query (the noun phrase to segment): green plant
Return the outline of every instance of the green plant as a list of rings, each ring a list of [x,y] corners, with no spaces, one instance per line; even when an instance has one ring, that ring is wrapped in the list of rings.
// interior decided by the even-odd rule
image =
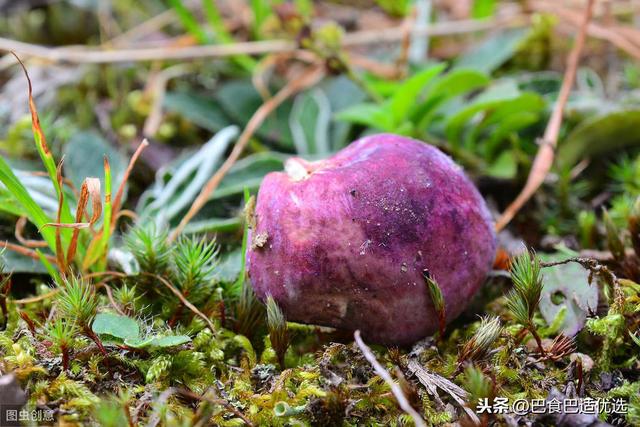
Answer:
[[[286,320],[280,308],[270,294],[266,301],[267,324],[272,348],[275,350],[280,368],[284,370],[285,368],[285,354],[290,343],[289,333]]]
[[[495,385],[493,381],[484,374],[482,370],[473,365],[468,365],[463,374],[462,384],[463,388],[469,393],[466,400],[468,407],[477,412],[481,401],[485,399],[489,402],[492,402],[495,396]]]
[[[171,252],[171,248],[167,242],[168,234],[166,229],[159,230],[156,226],[152,224],[140,225],[131,228],[125,237],[125,242],[126,246],[136,259],[142,271],[155,274],[162,274],[168,269]]]
[[[60,281],[60,275],[64,276],[76,269],[82,272],[89,270],[100,271],[105,269],[111,234],[116,222],[121,204],[127,176],[123,177],[115,199],[112,204],[111,195],[112,178],[109,159],[104,156],[104,204],[101,199],[100,181],[96,178],[87,178],[83,181],[78,197],[65,181],[62,174],[62,162],[56,163],[41,126],[32,93],[31,79],[21,62],[28,84],[29,107],[32,120],[32,128],[37,150],[57,199],[57,208],[55,214],[49,214],[39,205],[4,158],[0,158],[0,181],[6,189],[5,196],[0,202],[0,210],[19,217],[25,217],[36,226],[51,254],[19,245],[4,245],[8,248],[41,261],[51,276]],[[86,222],[88,200],[92,201],[92,215]],[[97,226],[102,214],[101,230],[95,231],[93,226]],[[72,213],[71,206],[75,206],[75,217]]]
[[[57,284],[59,291],[57,297],[58,308],[61,318],[67,319],[77,325],[81,333],[93,340],[105,357],[107,353],[101,341],[91,328],[91,325],[97,312],[98,304],[98,300],[94,290],[94,286],[81,277],[71,276],[69,278],[65,278],[62,282]]]
[[[533,319],[539,303],[543,287],[540,259],[534,254],[527,251],[514,257],[511,261],[511,268],[510,273],[513,285],[513,288],[507,296],[507,307],[510,312],[516,321],[532,334],[537,343],[540,354],[545,353],[541,340],[537,332]]]
[[[61,318],[54,321],[53,325],[52,325],[47,328],[47,336],[53,343],[60,352],[62,356],[62,370],[67,371],[69,367],[69,355],[70,351],[73,347],[75,337],[78,332],[78,328],[74,322],[64,318]]]
[[[176,285],[185,297],[189,297],[190,301],[195,304],[200,304],[210,296],[215,285],[215,274],[218,263],[217,256],[218,258],[219,248],[215,241],[208,241],[204,238],[190,237],[182,237],[177,242],[173,248],[171,257],[172,261],[172,272]]]
[[[419,71],[401,82],[384,82],[371,79],[367,80],[367,87],[384,100],[379,103],[360,103],[347,108],[337,114],[338,119],[367,126],[372,129],[412,136],[438,144],[453,154],[462,163],[483,173],[500,178],[512,178],[516,176],[518,165],[525,162],[523,152],[533,146],[532,138],[522,136],[524,131],[539,121],[545,106],[544,98],[535,93],[521,90],[517,83],[509,79],[493,82],[484,72],[470,68],[454,67],[445,73],[446,64],[436,64]]]
[[[475,333],[464,345],[459,352],[458,357],[458,366],[461,366],[463,362],[481,362],[487,358],[495,342],[503,331],[498,317],[482,317]]]
[[[191,341],[190,337],[185,335],[155,334],[149,333],[142,337],[140,327],[137,321],[129,317],[110,313],[100,313],[96,317],[92,324],[92,330],[104,341],[137,349],[159,349],[177,346]]]
[[[438,318],[440,338],[442,338],[444,334],[446,326],[446,309],[443,295],[439,285],[434,278],[433,279],[427,270],[423,270],[423,278],[427,288],[428,293]]]

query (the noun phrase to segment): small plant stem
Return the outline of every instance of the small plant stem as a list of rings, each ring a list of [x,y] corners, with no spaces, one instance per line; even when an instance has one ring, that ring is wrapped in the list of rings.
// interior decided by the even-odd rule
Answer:
[[[30,332],[35,339],[37,337],[36,328],[35,322],[29,317],[27,313],[23,311],[19,311],[19,313],[20,317],[24,320],[27,325]]]
[[[438,313],[439,327],[439,332],[438,341],[442,342],[444,340],[444,336],[446,329],[446,318],[445,311],[441,309]]]
[[[523,327],[518,333],[515,338],[515,344],[518,345],[521,343],[521,342],[525,337],[528,331],[528,329]]]
[[[172,316],[168,322],[169,327],[174,327],[178,320],[181,315],[184,308],[184,306],[181,302],[178,307],[175,310]]]
[[[347,77],[351,80],[371,98],[375,102],[378,104],[383,104],[384,100],[380,95],[373,91],[359,75],[357,75],[349,65],[350,64],[345,63],[344,65],[346,69],[346,73]]]
[[[526,330],[527,330],[531,333],[535,340],[537,344],[540,353],[543,357],[545,355],[545,351],[543,347],[541,339],[538,334],[535,327],[531,322],[527,327]]]
[[[67,371],[69,366],[69,350],[67,346],[65,345],[61,345],[62,361],[62,367],[63,371]]]
[[[107,358],[108,354],[102,343],[99,338],[88,325],[83,326],[83,331],[86,336],[92,340],[93,340],[104,357]],[[107,363],[107,360],[105,360],[105,363]]]

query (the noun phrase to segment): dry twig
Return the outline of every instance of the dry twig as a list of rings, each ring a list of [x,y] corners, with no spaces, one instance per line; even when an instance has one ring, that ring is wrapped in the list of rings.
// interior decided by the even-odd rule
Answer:
[[[527,201],[532,197],[543,182],[553,163],[557,142],[563,118],[563,112],[573,85],[581,53],[585,42],[587,29],[592,16],[595,0],[588,0],[583,19],[575,44],[568,57],[567,66],[558,98],[538,150],[526,183],[524,187],[516,198],[505,210],[496,223],[496,231],[502,230],[513,218]]]
[[[156,274],[145,272],[139,273],[146,276],[152,277],[158,280],[172,292],[181,302],[185,306],[195,314],[205,321],[205,322],[213,333],[217,332],[215,327],[209,318],[190,302],[186,299],[182,293],[176,288],[166,279]]]
[[[36,260],[40,260],[40,257],[36,251],[27,248],[23,246],[5,241],[0,241],[0,248],[5,248],[25,256]],[[45,258],[50,262],[57,265],[57,259],[50,255],[44,255]]]
[[[369,363],[371,364],[375,371],[390,387],[402,410],[403,410],[412,417],[416,426],[421,427],[421,426],[426,427],[426,424],[420,415],[411,405],[404,394],[400,385],[395,382],[388,371],[379,363],[370,348],[365,344],[360,335],[360,330],[355,330],[354,337],[356,343]]]
[[[291,96],[299,92],[316,84],[324,75],[324,71],[322,65],[316,65],[304,72],[302,76],[293,79],[289,82],[275,95],[263,103],[256,111],[250,119],[235,145],[231,153],[216,172],[206,184],[178,225],[171,234],[169,240],[172,241],[176,239],[188,223],[200,210],[206,203],[224,177],[241,155],[245,147],[254,133],[269,115],[273,111],[283,102]]]
[[[39,248],[48,247],[48,243],[42,240],[34,240],[28,239],[23,236],[24,229],[29,219],[25,216],[20,216],[16,223],[14,234],[18,242],[28,248]]]
[[[95,63],[138,62],[162,60],[190,60],[202,58],[223,57],[242,55],[257,55],[271,53],[293,52],[299,48],[294,41],[284,40],[274,40],[247,42],[219,45],[207,45],[180,47],[131,48],[118,50],[99,48],[73,47],[51,48],[0,37],[0,51],[11,51],[27,56],[56,63]],[[415,36],[440,36],[471,33],[479,31],[494,30],[499,27],[514,26],[524,26],[528,21],[520,15],[484,20],[461,20],[437,23],[414,33]],[[344,38],[345,47],[384,43],[396,43],[402,40],[405,34],[403,26],[380,30],[361,31],[347,34]]]
[[[430,395],[439,400],[437,389],[440,389],[452,397],[453,400],[460,405],[469,417],[471,419],[478,425],[480,424],[479,418],[477,416],[470,408],[465,405],[465,399],[469,398],[466,391],[452,382],[441,376],[431,372],[422,367],[416,360],[410,360],[407,367],[410,372],[417,377],[421,384],[424,385]]]
[[[120,216],[120,211],[124,190],[129,177],[137,160],[143,151],[149,144],[146,138],[142,140],[142,141],[132,156],[123,176],[122,180],[117,191],[116,196],[114,200],[112,211],[113,211],[111,229],[112,233],[115,228],[116,223]]]

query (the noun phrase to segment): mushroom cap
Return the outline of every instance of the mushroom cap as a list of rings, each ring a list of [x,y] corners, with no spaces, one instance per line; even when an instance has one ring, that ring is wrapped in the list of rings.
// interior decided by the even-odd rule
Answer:
[[[443,294],[447,321],[454,319],[463,311],[483,282],[492,265],[496,248],[496,239],[492,220],[483,198],[458,165],[435,147],[413,139],[390,134],[379,134],[359,139],[328,159],[312,162],[294,158],[287,160],[284,172],[272,172],[263,179],[257,198],[254,229],[250,230],[247,263],[248,274],[257,296],[263,300],[270,294],[283,310],[288,320],[349,330],[359,329],[367,340],[383,344],[408,345],[438,330],[438,318],[423,276],[424,269],[436,280]]]

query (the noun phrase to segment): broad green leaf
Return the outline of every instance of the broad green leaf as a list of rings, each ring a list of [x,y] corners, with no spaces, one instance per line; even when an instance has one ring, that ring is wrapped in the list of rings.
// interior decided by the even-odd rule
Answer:
[[[123,343],[127,346],[132,348],[141,349],[147,347],[153,342],[154,338],[154,337],[141,338],[139,337],[129,337],[124,339]]]
[[[138,323],[133,319],[129,317],[110,313],[99,313],[95,318],[92,324],[92,331],[99,335],[106,335],[118,338],[122,340],[129,338],[137,338],[140,332]]]
[[[326,156],[331,152],[330,137],[329,133],[332,114],[332,109],[331,104],[326,94],[321,90],[317,88],[298,95],[295,99],[289,120],[290,127],[295,147],[298,154],[303,156],[314,155],[321,155]]]
[[[181,345],[191,341],[191,337],[184,335],[174,335],[170,336],[165,336],[161,337],[153,336],[145,338],[131,337],[124,339],[124,344],[129,347],[141,349],[150,347],[165,348]]]
[[[537,112],[534,107],[531,111],[513,111],[496,124],[491,130],[488,140],[486,141],[484,149],[486,157],[492,158],[498,149],[500,143],[510,135],[536,123],[540,118],[539,109]]]
[[[359,86],[346,76],[340,76],[326,79],[318,86],[326,93],[326,95],[331,105],[331,111],[340,111],[352,105],[363,102],[367,97],[363,90]],[[341,121],[333,120],[332,116],[329,140],[331,147],[331,151],[336,151],[346,146],[350,142],[349,135],[352,126],[348,123]]]
[[[0,188],[0,211],[6,212],[15,217],[26,216],[27,212],[5,188]]]
[[[0,257],[7,273],[18,273],[41,274],[47,274],[47,270],[41,262],[9,250],[4,250],[0,255]]]
[[[175,335],[173,336],[169,336],[159,337],[153,338],[150,344],[151,346],[163,348],[181,345],[191,341],[191,337],[184,335]]]
[[[566,336],[573,336],[583,328],[588,314],[596,311],[598,303],[598,288],[596,284],[589,285],[589,272],[576,262],[543,268],[544,285],[540,302],[540,311],[548,324],[552,323],[562,308],[567,307],[561,330]],[[555,254],[540,254],[540,258],[545,262],[558,261],[568,258],[567,254],[557,253]]]
[[[335,114],[337,119],[352,123],[359,124],[382,130],[389,131],[393,131],[393,125],[390,114],[382,106],[371,103],[363,103],[359,104],[353,105]]]
[[[449,117],[445,124],[445,133],[449,141],[454,144],[461,144],[462,136],[466,126],[477,114],[484,112],[488,113],[479,124],[476,124],[467,140],[473,143],[482,130],[488,127],[499,123],[511,114],[517,113],[521,111],[540,111],[544,106],[544,100],[538,94],[519,91],[515,82],[507,81],[490,88],[474,98],[471,102]]]
[[[557,157],[557,162],[560,167],[570,167],[576,164],[581,158],[596,157],[616,152],[626,147],[633,146],[640,144],[640,134],[638,130],[640,126],[640,110],[623,110],[593,117],[584,121],[575,128],[564,140],[560,142]]]
[[[205,129],[216,132],[229,125],[231,121],[213,98],[189,92],[168,92],[165,96],[163,104],[164,108],[169,112],[181,115],[187,120]]]
[[[486,172],[487,175],[497,178],[506,179],[511,179],[515,177],[517,172],[517,165],[516,160],[512,151],[504,150],[498,157],[487,169]]]
[[[501,31],[487,39],[478,46],[473,46],[465,53],[459,57],[455,64],[455,68],[470,68],[487,73],[491,73],[497,69],[513,56],[521,45],[529,33],[528,29],[518,28]]]
[[[472,8],[472,18],[478,19],[487,18],[491,16],[495,13],[496,4],[496,0],[474,0]]]
[[[456,69],[436,79],[428,89],[425,101],[421,104],[416,115],[420,122],[419,129],[425,129],[436,113],[439,106],[453,98],[467,93],[485,86],[490,82],[490,78],[485,74],[476,70],[466,69]]]
[[[545,104],[543,99],[538,95],[534,93],[524,93],[513,99],[505,100],[498,103],[493,103],[490,107],[483,110],[483,116],[481,121],[470,128],[465,139],[467,148],[472,149],[487,137],[488,141],[484,146],[487,156],[492,156],[497,149],[497,145],[500,140],[492,138],[494,132],[498,132],[495,136],[496,138],[501,137],[502,132],[509,133],[521,129],[519,126],[529,125],[535,122],[531,114],[536,114],[535,118],[539,117],[537,113],[541,112]],[[530,113],[522,115],[523,112]],[[501,128],[505,129],[503,131],[499,130]]]
[[[215,99],[223,110],[235,123],[244,128],[254,113],[263,104],[263,99],[257,91],[250,80],[232,80],[226,83],[222,84],[215,94]],[[256,132],[256,135],[272,142],[283,148],[289,149],[293,148],[293,141],[289,126],[289,118],[292,105],[292,101],[287,101],[281,105],[265,119],[263,123]]]
[[[84,179],[88,177],[95,177],[100,179],[101,183],[101,187],[104,191],[105,186],[104,177],[104,155],[108,157],[113,179],[114,187],[117,189],[123,178],[127,162],[123,154],[106,141],[100,134],[92,131],[76,133],[64,147],[65,164],[64,164],[66,177],[69,178],[78,189],[82,186]]]
[[[391,116],[393,125],[397,126],[407,119],[409,113],[416,105],[420,96],[426,85],[430,82],[437,76],[444,71],[447,65],[443,63],[435,65],[415,74],[400,85],[389,101],[389,103],[385,106],[387,111]]]

